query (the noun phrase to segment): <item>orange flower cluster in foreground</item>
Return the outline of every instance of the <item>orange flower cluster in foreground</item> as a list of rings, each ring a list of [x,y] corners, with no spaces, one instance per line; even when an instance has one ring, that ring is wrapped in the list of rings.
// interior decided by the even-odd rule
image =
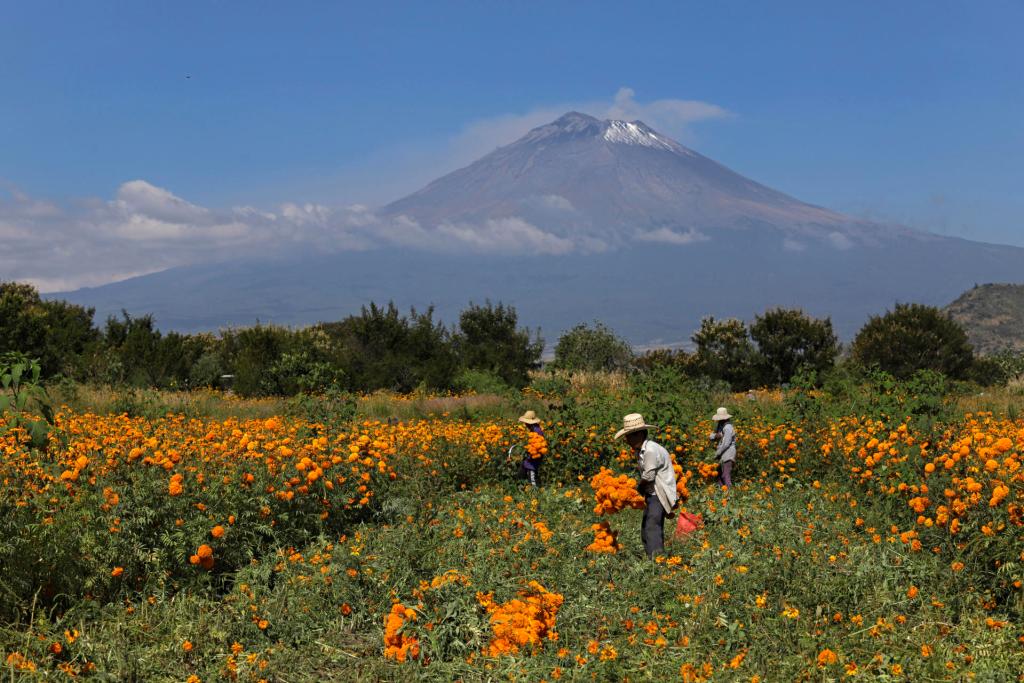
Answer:
[[[530,432],[528,436],[528,441],[526,446],[526,450],[531,459],[537,460],[548,454],[548,442],[544,436],[535,432]]]
[[[592,477],[590,484],[593,489],[596,503],[594,513],[598,515],[605,515],[614,513],[627,508],[642,509],[644,505],[643,497],[638,493],[636,480],[624,475],[616,475],[609,469],[602,467],[600,471]]]
[[[591,528],[594,532],[594,541],[586,547],[587,551],[598,553],[608,553],[612,554],[616,553],[622,548],[621,544],[617,541],[617,533],[612,530],[608,522],[602,522],[593,524]]]
[[[384,645],[384,653],[385,657],[401,662],[418,658],[420,653],[419,641],[415,637],[402,633],[403,628],[407,622],[416,621],[416,614],[414,610],[406,607],[401,603],[395,603],[392,607],[385,620]]]
[[[544,640],[556,641],[558,637],[555,627],[557,613],[564,599],[561,594],[550,592],[534,580],[528,584],[529,590],[520,592],[520,597],[499,605],[492,603],[489,595],[478,598],[490,614],[490,622],[494,636],[487,650],[487,654],[492,657],[516,653],[525,648],[541,648]]]

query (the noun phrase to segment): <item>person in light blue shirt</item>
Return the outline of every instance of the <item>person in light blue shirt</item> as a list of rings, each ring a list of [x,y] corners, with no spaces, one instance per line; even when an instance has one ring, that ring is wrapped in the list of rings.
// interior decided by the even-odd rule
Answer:
[[[731,490],[731,472],[736,459],[736,440],[735,429],[730,421],[732,417],[725,407],[719,407],[712,419],[716,423],[715,430],[710,436],[711,441],[719,441],[715,452],[719,462],[720,473],[719,478],[720,484]]]

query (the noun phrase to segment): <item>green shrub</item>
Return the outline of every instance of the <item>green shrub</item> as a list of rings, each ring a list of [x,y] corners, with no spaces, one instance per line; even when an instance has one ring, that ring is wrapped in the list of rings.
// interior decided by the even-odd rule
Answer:
[[[776,308],[756,317],[750,328],[750,336],[757,345],[759,370],[763,384],[776,385],[787,383],[801,370],[808,370],[814,373],[825,372],[833,366],[839,350],[838,340],[833,331],[830,319],[813,319],[799,310]]]
[[[929,370],[941,373],[953,379],[966,379],[975,359],[964,328],[936,308],[917,304],[897,304],[893,310],[881,316],[873,316],[858,333],[853,342],[851,350],[853,359],[865,367],[876,367],[901,379],[909,378],[918,370]]]
[[[529,372],[538,367],[544,344],[538,333],[531,337],[531,330],[518,328],[518,315],[515,308],[501,304],[493,305],[488,301],[482,306],[472,304],[460,314],[458,329],[452,340],[461,362],[466,369],[486,373],[500,379],[502,383],[517,388],[525,386],[529,381]]]
[[[554,368],[569,371],[614,371],[626,369],[633,361],[633,353],[629,344],[614,333],[610,328],[596,321],[592,327],[585,324],[579,324],[561,336],[555,348]]]
[[[336,386],[332,386],[322,393],[318,394],[301,393],[288,400],[286,413],[314,424],[335,425],[348,423],[355,416],[358,404],[355,396],[348,392],[340,389]]]
[[[707,317],[702,320],[700,329],[691,338],[696,347],[693,362],[693,371],[696,375],[727,382],[735,391],[744,390],[754,387],[757,383],[758,356],[743,322],[734,319],[719,321],[712,317]]]
[[[78,377],[84,374],[85,360],[100,337],[92,322],[94,310],[59,301],[43,300],[33,285],[13,282],[0,282],[0,353],[19,352],[39,360],[42,379],[62,375]]]
[[[32,448],[41,449],[46,447],[54,417],[52,403],[46,389],[40,384],[41,367],[38,361],[28,359],[24,354],[8,352],[0,355],[0,420],[0,435],[13,429],[23,429],[29,439]],[[44,419],[36,419],[30,415],[30,411],[36,411]]]
[[[461,392],[472,392],[478,394],[503,394],[509,391],[509,387],[502,378],[488,371],[469,369],[464,369],[455,377],[454,388]]]

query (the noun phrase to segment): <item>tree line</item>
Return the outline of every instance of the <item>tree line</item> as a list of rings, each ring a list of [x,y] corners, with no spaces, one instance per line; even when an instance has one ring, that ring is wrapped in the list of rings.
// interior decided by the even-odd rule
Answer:
[[[158,388],[218,387],[227,375],[234,390],[245,396],[288,395],[336,388],[358,392],[386,389],[402,392],[468,388],[463,385],[489,381],[515,387],[526,386],[530,371],[539,366],[544,344],[540,335],[520,326],[515,308],[501,304],[468,305],[452,328],[435,319],[433,310],[400,312],[392,302],[383,307],[372,303],[345,319],[298,329],[258,324],[251,327],[198,334],[159,331],[151,315],[133,316],[125,311],[98,327],[93,324],[94,310],[61,301],[45,300],[30,284],[0,283],[0,353],[14,351],[39,360],[45,379],[64,377],[83,382]]]
[[[629,346],[601,323],[577,326],[560,339],[555,354],[555,364],[572,369],[607,370],[634,367],[642,370],[670,365],[690,378],[703,378],[725,382],[734,390],[786,385],[799,375],[819,378],[841,367],[856,374],[878,369],[898,379],[909,379],[921,371],[939,374],[949,379],[991,385],[1024,372],[1024,357],[1008,355],[985,357],[975,355],[964,328],[935,307],[918,304],[897,304],[891,311],[870,318],[846,349],[840,344],[829,318],[814,318],[797,309],[773,308],[756,317],[749,325],[739,320],[705,317],[691,339],[693,351],[659,349],[635,357]]]
[[[267,324],[194,335],[160,331],[151,315],[133,316],[125,312],[96,327],[93,309],[42,298],[32,285],[0,282],[0,353],[17,352],[38,359],[45,379],[66,378],[81,382],[159,388],[221,387],[223,376],[231,376],[231,388],[245,396],[288,395],[337,389],[362,393],[379,389],[408,392],[418,389],[487,391],[527,385],[531,371],[539,367],[545,343],[538,332],[520,326],[516,308],[499,303],[470,304],[450,327],[435,319],[433,309],[403,313],[392,303],[382,306],[372,303],[342,320],[295,329]],[[777,308],[759,315],[750,323],[706,317],[692,339],[693,351],[658,350],[637,356],[628,343],[600,322],[578,325],[558,338],[552,367],[566,370],[640,370],[669,365],[688,376],[726,382],[735,390],[785,384],[801,373],[823,374],[835,366],[843,350],[828,319],[816,319],[798,310]],[[1005,363],[975,357],[962,328],[935,308],[908,303],[869,320],[846,351],[845,361],[864,368],[876,367],[902,379],[927,369],[952,378],[992,383],[1005,374]]]

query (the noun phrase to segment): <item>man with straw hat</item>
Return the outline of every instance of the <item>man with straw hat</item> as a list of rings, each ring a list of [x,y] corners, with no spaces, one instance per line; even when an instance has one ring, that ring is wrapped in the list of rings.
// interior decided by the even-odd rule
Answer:
[[[712,441],[719,441],[716,451],[716,456],[719,460],[720,468],[719,483],[731,490],[731,471],[736,458],[736,447],[735,430],[731,422],[732,417],[725,407],[719,407],[712,419],[715,423],[715,431],[709,436]]]
[[[543,454],[538,452],[530,452],[539,450],[536,447],[532,449],[527,448],[520,466],[520,475],[529,481],[530,485],[534,487],[539,487],[539,470]],[[528,432],[539,435],[541,443],[546,447],[541,423],[534,410],[528,410],[517,420],[524,425]],[[537,441],[536,437],[531,436],[531,441]]]
[[[639,475],[638,490],[645,500],[645,506],[641,532],[641,538],[647,554],[650,559],[664,552],[664,520],[673,510],[677,501],[676,478],[671,459],[666,449],[648,438],[649,431],[658,428],[646,423],[641,414],[635,413],[624,416],[623,428],[616,433],[615,439],[624,437],[637,459],[637,468]]]

